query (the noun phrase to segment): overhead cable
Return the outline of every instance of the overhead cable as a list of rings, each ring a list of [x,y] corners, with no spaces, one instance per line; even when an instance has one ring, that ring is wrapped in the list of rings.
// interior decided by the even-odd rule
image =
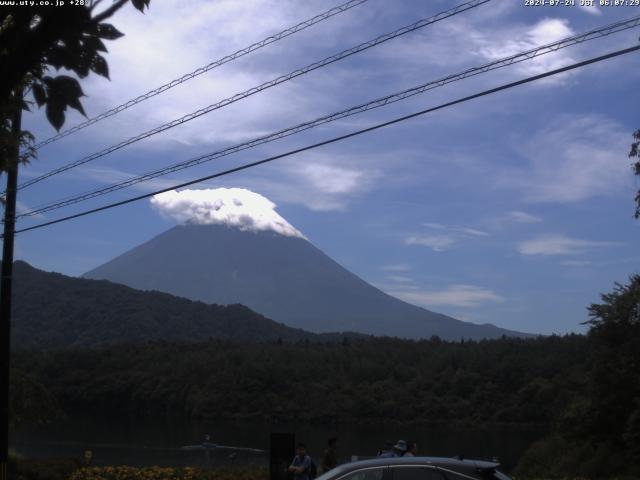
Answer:
[[[128,204],[173,190],[185,187],[238,172],[323,146],[354,137],[436,111],[525,84],[616,57],[640,50],[640,45],[637,45],[549,71],[467,96],[413,113],[346,134],[270,157],[195,179],[152,192],[77,213],[53,220],[16,230],[15,233],[21,233],[38,229]]]
[[[337,6],[255,43],[223,57],[145,93],[82,122],[36,144],[34,148],[39,149],[47,145],[70,135],[98,122],[117,114],[133,106],[190,80],[223,65],[303,30],[368,1],[369,0],[350,0]]]
[[[150,180],[264,144],[328,123],[403,100],[453,82],[525,61],[581,43],[640,26],[640,15],[576,35],[552,43],[519,53],[453,74],[398,92],[309,121],[231,146],[215,152],[203,155],[93,190],[47,203],[18,214],[17,218],[38,215],[120,190]]]
[[[53,176],[105,156],[127,146],[190,121],[218,109],[222,108],[260,92],[273,87],[297,77],[323,67],[408,33],[414,31],[490,2],[492,0],[471,0],[450,9],[396,30],[379,36],[373,39],[283,75],[200,109],[111,146],[33,178],[19,185],[17,189],[22,189],[35,184]]]

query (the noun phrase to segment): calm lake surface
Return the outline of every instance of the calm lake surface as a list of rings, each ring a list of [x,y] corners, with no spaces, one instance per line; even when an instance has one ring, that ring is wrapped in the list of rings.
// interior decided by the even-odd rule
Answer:
[[[168,422],[162,418],[156,422],[142,421],[116,421],[97,418],[87,418],[80,420],[70,420],[46,426],[22,428],[12,434],[11,445],[19,454],[32,458],[71,457],[81,458],[86,449],[92,450],[94,465],[125,464],[139,466],[161,465],[168,466],[205,465],[205,451],[180,451],[181,446],[202,444],[205,434],[210,434],[211,442],[221,445],[262,449],[265,453],[236,450],[217,449],[210,452],[210,465],[231,464],[268,466],[269,433],[287,432],[296,433],[296,440],[306,442],[310,455],[319,460],[327,438],[336,435],[338,439],[338,453],[342,461],[348,461],[352,455],[373,457],[386,440],[393,441],[400,439],[417,441],[420,455],[451,456],[461,454],[468,458],[490,459],[498,456],[506,472],[513,468],[528,446],[542,436],[543,432],[532,430],[515,430],[455,429],[418,427],[360,426],[331,426],[296,424],[270,424],[235,422]]]

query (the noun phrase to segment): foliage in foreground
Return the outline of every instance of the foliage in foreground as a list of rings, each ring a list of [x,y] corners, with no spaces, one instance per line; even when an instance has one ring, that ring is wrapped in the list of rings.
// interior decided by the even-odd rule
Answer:
[[[519,471],[555,476],[578,475],[595,478],[621,477],[640,478],[640,275],[634,275],[626,286],[617,284],[613,292],[602,295],[602,303],[592,305],[589,309],[591,319],[588,323],[591,327],[588,335],[592,350],[593,365],[585,391],[565,408],[555,420],[553,431],[549,436],[533,445],[520,463]]]
[[[105,467],[86,467],[76,470],[68,480],[194,480],[267,480],[269,474],[266,469],[239,467],[234,467],[210,469],[204,469],[188,467],[181,468],[167,467],[150,467],[109,466]]]
[[[19,161],[26,162],[36,157],[37,151],[34,146],[35,138],[29,131],[13,131],[17,116],[23,110],[30,110],[31,103],[23,100],[23,90],[32,93],[36,104],[40,107],[45,107],[46,116],[52,126],[59,130],[65,122],[65,112],[70,107],[85,115],[80,99],[84,94],[76,77],[82,79],[93,73],[109,78],[108,66],[103,54],[107,50],[104,41],[115,40],[123,35],[112,25],[105,22],[126,4],[128,0],[118,0],[98,13],[96,7],[100,2],[79,1],[71,8],[57,8],[50,2],[4,2],[0,12],[0,63],[3,68],[0,77],[0,173],[14,168],[13,162],[14,152],[20,148]],[[150,0],[130,0],[134,7],[143,13]],[[71,72],[74,76],[56,74],[60,71]]]
[[[228,467],[204,469],[189,467],[142,467],[120,466],[88,467],[80,465],[79,461],[72,459],[28,460],[12,457],[9,466],[9,472],[11,480],[268,480],[268,470],[254,467]]]

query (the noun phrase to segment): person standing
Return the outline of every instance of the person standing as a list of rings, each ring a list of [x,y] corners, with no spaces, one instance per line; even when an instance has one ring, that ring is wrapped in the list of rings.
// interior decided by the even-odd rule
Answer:
[[[311,480],[311,458],[307,454],[306,449],[306,445],[302,443],[298,443],[296,447],[296,454],[291,464],[288,468],[288,471],[293,473],[293,480]]]
[[[394,443],[390,441],[386,441],[383,448],[379,449],[377,456],[383,458],[388,458],[393,457],[393,447]]]
[[[321,465],[322,473],[324,473],[336,467],[337,465],[337,454],[336,450],[337,438],[332,436],[327,443],[327,447],[324,452]]]
[[[396,445],[393,446],[393,456],[396,457],[400,457],[404,455],[406,453],[407,449],[407,445],[406,441],[402,440],[398,440],[396,444]]]
[[[413,457],[417,456],[417,445],[415,441],[411,441],[407,442],[407,450],[404,456]]]

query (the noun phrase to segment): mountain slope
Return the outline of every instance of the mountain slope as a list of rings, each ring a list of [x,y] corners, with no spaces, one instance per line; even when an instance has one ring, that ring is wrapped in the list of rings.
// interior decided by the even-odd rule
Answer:
[[[161,340],[185,342],[196,342],[213,338],[237,340],[245,342],[274,341],[280,338],[286,341],[334,339],[330,336],[319,336],[283,325],[270,320],[242,305],[219,306],[201,303],[159,292],[143,292],[115,283],[69,277],[36,269],[24,262],[17,261],[14,265],[12,344],[16,349],[52,349],[68,347],[94,347],[125,343],[144,343],[151,340]]]
[[[251,232],[221,225],[203,225],[187,224],[175,227],[97,268],[85,274],[86,278],[106,279],[144,290],[157,290],[203,302],[225,304],[241,303],[267,316],[294,327],[317,332],[340,331],[355,331],[368,334],[420,338],[436,335],[449,340],[491,338],[504,335],[519,336],[524,335],[487,324],[480,325],[464,322],[409,304],[384,293],[345,269],[303,238],[280,235],[269,231]]]

